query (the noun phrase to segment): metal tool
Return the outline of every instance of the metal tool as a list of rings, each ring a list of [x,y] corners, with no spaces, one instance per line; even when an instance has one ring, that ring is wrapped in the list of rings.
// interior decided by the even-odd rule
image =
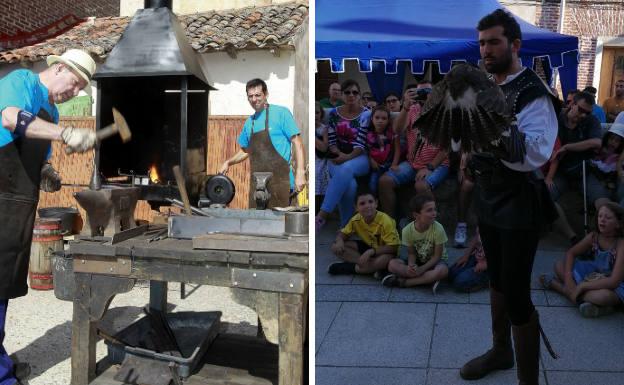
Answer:
[[[125,119],[121,113],[117,109],[113,107],[112,110],[114,121],[114,123],[96,131],[96,136],[99,142],[100,141],[109,137],[113,136],[118,133],[121,139],[124,143],[128,142],[131,138],[131,132],[127,123]]]
[[[252,177],[254,182],[255,190],[253,194],[256,205],[256,209],[262,210],[267,208],[269,202],[271,198],[271,194],[268,188],[268,184],[273,175],[273,172],[253,172]]]
[[[104,188],[100,190],[84,190],[76,192],[73,195],[82,208],[86,211],[86,219],[80,235],[87,237],[92,237],[101,236],[110,237],[119,232],[135,228],[134,212],[139,196],[139,189],[135,187],[128,187],[126,188]]]
[[[232,201],[235,195],[235,186],[231,179],[224,175],[215,175],[207,179],[204,190],[206,196],[210,202],[210,204],[220,204],[227,205]]]
[[[118,134],[124,143],[128,142],[131,138],[131,132],[127,123],[125,119],[121,113],[117,109],[113,107],[112,110],[114,121],[115,122],[107,126],[96,131],[95,135],[98,142]],[[66,146],[65,151],[67,154],[71,154],[74,151],[70,148]]]
[[[167,228],[162,228],[164,229],[161,229],[154,235],[147,240],[148,243],[150,243],[154,241],[160,240],[163,235],[167,235],[166,234],[168,230]]]
[[[179,191],[183,201],[185,211],[188,216],[192,215],[191,207],[186,188],[185,181],[184,177],[178,165],[173,167],[173,171]]]
[[[184,208],[184,203],[176,199],[168,198],[164,198],[170,203],[171,203],[176,206],[182,208]],[[193,206],[190,206],[191,212],[198,215],[203,216],[209,216],[209,215],[200,209]]]

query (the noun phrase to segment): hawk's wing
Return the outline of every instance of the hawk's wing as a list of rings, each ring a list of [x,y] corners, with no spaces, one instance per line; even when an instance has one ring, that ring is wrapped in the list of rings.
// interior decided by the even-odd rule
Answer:
[[[443,80],[434,86],[433,90],[424,106],[421,114],[414,124],[420,129],[422,135],[431,143],[443,149],[466,152],[475,151],[487,151],[499,146],[501,136],[508,128],[510,121],[504,95],[500,87],[490,80],[484,72],[467,64],[456,66],[447,74]]]

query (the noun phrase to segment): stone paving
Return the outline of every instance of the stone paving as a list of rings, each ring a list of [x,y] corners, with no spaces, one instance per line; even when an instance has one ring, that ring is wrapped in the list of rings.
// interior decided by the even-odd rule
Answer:
[[[338,226],[330,222],[316,238],[316,385],[457,385],[464,384],[497,385],[517,385],[515,370],[497,372],[479,381],[463,381],[459,375],[459,368],[469,359],[487,350],[491,344],[489,296],[486,290],[468,294],[455,292],[446,283],[441,283],[435,296],[429,287],[405,289],[382,287],[379,281],[367,276],[330,276],[326,271],[328,265],[337,260],[328,250]],[[553,234],[540,242],[533,271],[532,297],[539,313],[543,327],[560,359],[554,360],[542,346],[540,385],[624,385],[624,315],[622,311],[597,319],[586,319],[564,298],[553,292],[542,290],[536,281],[540,273],[551,272],[554,261],[564,256],[566,243]],[[464,252],[460,249],[449,248],[449,264]]]

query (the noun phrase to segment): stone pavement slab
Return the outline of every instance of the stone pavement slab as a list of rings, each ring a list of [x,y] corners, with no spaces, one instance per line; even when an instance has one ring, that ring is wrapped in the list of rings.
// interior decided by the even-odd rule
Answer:
[[[422,369],[396,368],[376,368],[354,367],[325,367],[321,366],[316,368],[316,385],[415,385],[424,384],[426,380],[426,370]]]
[[[489,305],[459,304],[452,305],[446,304],[437,305],[431,352],[429,364],[433,367],[440,368],[459,368],[470,359],[487,351],[491,346],[491,333],[490,310]]]
[[[322,366],[398,367],[406,368],[426,368],[428,359],[435,305],[429,304],[394,303],[344,303],[340,309],[316,356],[316,364]]]
[[[624,372],[624,359],[621,358],[624,351],[624,315],[621,311],[611,315],[593,319],[587,319],[582,317],[575,307],[548,307],[538,309],[542,326],[554,349],[561,358],[553,360],[544,349],[542,353],[542,358],[546,369],[570,371],[613,371]]]
[[[548,371],[546,375],[548,380],[548,385],[592,385],[596,384],[613,385],[624,385],[624,375],[620,372],[592,372],[570,371]]]
[[[549,306],[558,307],[577,307],[569,299],[562,295],[556,292],[549,290],[543,290],[546,296],[547,302]]]
[[[516,377],[516,371],[512,370],[498,371],[490,374],[484,378],[477,381],[465,381],[460,377],[458,369],[430,369],[427,378],[426,385],[507,385],[517,385],[518,381]],[[547,383],[543,371],[540,374],[540,385],[546,385]]]
[[[316,285],[316,302],[337,301],[364,302],[372,302],[387,301],[392,290],[379,284],[377,285]]]
[[[470,303],[477,304],[488,304],[489,306],[490,301],[490,297],[489,290],[481,290],[477,292],[470,293]],[[531,290],[531,297],[532,301],[535,306],[546,306],[547,302],[546,297],[543,290]]]
[[[531,286],[532,289],[544,289],[539,282],[539,276],[546,273],[550,274],[554,274],[554,266],[555,262],[565,257],[565,251],[546,251],[538,250],[534,261],[532,273]]]
[[[322,342],[334,319],[341,305],[341,302],[320,302],[316,304],[315,319],[315,351],[318,352]]]
[[[469,294],[455,291],[445,282],[441,282],[438,288],[435,296],[432,292],[432,286],[428,285],[420,287],[404,288],[393,288],[390,297],[390,301],[395,302],[404,302],[455,303],[467,303],[469,300]]]

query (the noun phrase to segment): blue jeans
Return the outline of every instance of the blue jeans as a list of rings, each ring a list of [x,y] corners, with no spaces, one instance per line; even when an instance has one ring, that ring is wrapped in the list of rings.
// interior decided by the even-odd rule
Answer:
[[[369,187],[372,193],[373,192],[376,196],[378,192],[378,186],[379,180],[381,176],[382,175],[390,169],[390,164],[386,165],[380,165],[378,170],[371,170],[370,174]]]
[[[413,168],[411,164],[406,160],[398,165],[399,169],[398,171],[388,170],[386,174],[392,178],[397,186],[407,184],[414,184],[416,175],[418,170]],[[433,190],[449,175],[449,167],[445,165],[440,165],[434,169],[432,173],[428,175],[425,179],[431,188]]]
[[[471,291],[476,288],[485,286],[489,280],[487,272],[475,273],[474,268],[476,265],[476,259],[474,255],[470,255],[468,261],[464,266],[460,267],[456,265],[452,265],[449,269],[449,273],[448,276],[450,281],[455,289],[461,291]]]
[[[355,199],[357,191],[357,185],[355,177],[366,175],[369,171],[369,162],[367,154],[362,154],[341,164],[335,164],[329,160],[328,167],[330,177],[321,210],[330,213],[338,206],[340,217],[341,228],[345,226],[354,214],[355,206]]]
[[[3,345],[5,334],[5,325],[7,308],[8,304],[8,300],[4,299],[5,300],[0,300],[0,385],[14,385],[17,381],[13,374],[13,363],[6,351]]]

